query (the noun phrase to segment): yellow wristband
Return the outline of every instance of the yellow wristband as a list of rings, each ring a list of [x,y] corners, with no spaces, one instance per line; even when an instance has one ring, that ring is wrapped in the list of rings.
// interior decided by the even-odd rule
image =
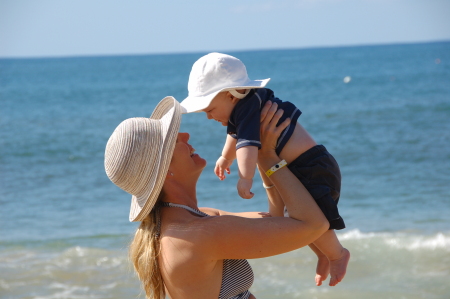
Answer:
[[[272,167],[268,170],[265,172],[268,178],[269,177],[273,174],[273,173],[287,165],[287,162],[284,160],[283,160],[279,162]]]

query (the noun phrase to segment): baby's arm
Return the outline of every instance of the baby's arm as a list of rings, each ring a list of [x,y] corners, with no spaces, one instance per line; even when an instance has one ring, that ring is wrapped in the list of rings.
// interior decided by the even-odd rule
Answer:
[[[239,148],[236,152],[239,170],[239,174],[240,178],[237,185],[239,195],[243,198],[248,199],[252,198],[254,194],[250,190],[252,186],[253,178],[257,161],[258,155],[258,147],[254,146],[246,146]]]
[[[224,172],[226,171],[228,175],[229,173],[230,175],[230,170],[229,168],[231,165],[234,159],[236,159],[236,149],[235,151],[236,143],[236,139],[232,137],[230,136],[232,135],[227,135],[227,138],[222,152],[222,156],[217,160],[216,165],[214,171],[216,175],[217,176],[218,176],[220,180],[224,180],[225,178]]]

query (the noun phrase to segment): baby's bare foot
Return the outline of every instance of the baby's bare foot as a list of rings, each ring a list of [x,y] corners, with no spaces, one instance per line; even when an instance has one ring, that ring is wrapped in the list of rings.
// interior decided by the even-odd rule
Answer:
[[[343,248],[340,258],[334,260],[330,260],[330,281],[329,285],[334,286],[338,284],[344,277],[346,273],[347,266],[350,258],[350,253],[347,249]]]
[[[330,272],[330,264],[328,258],[324,255],[319,257],[318,256],[318,261],[317,263],[315,281],[317,286],[323,285],[322,284],[322,283],[327,277]]]

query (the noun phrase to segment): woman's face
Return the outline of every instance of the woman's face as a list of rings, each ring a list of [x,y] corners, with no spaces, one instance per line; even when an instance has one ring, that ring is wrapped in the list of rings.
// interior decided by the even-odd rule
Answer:
[[[202,158],[197,154],[196,155],[195,150],[188,142],[190,135],[187,133],[178,133],[174,151],[170,167],[170,171],[176,175],[191,175],[198,172],[200,173],[206,165],[206,160]]]

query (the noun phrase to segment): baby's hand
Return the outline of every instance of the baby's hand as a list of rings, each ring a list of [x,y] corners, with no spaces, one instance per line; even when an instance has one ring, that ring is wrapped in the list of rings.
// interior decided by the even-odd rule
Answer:
[[[231,174],[229,166],[230,167],[232,164],[233,160],[231,160],[227,159],[222,156],[217,160],[216,165],[214,171],[216,175],[220,180],[224,180],[225,178],[224,172],[226,171],[227,174]]]
[[[251,189],[253,180],[251,179],[246,179],[240,178],[237,185],[238,192],[241,197],[245,199],[251,199],[254,195],[255,194],[250,191]]]

